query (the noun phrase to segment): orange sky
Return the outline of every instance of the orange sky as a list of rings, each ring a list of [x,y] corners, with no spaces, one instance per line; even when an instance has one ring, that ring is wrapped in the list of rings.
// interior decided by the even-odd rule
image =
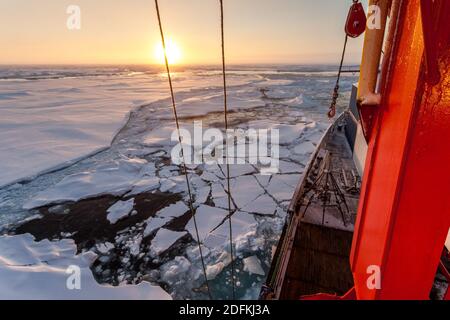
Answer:
[[[151,64],[159,62],[155,55],[156,47],[160,40],[153,0],[1,0],[0,5],[0,38],[2,42],[0,53],[0,64]],[[227,60],[229,64],[252,63],[338,63],[344,39],[343,26],[351,0],[225,0]],[[181,57],[179,62],[183,64],[215,64],[220,63],[219,0],[159,0],[166,33],[179,47]],[[81,7],[81,30],[71,31],[66,28],[67,15],[66,10],[71,3]],[[351,41],[348,51],[347,63],[358,63],[361,55],[362,38]]]

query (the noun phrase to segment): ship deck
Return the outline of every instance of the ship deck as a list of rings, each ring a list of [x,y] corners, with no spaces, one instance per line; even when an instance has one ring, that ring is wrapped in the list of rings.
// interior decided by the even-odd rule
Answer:
[[[360,189],[360,180],[353,159],[352,152],[347,141],[344,120],[332,127],[321,142],[305,176],[299,185],[298,192],[293,202],[293,208],[291,224],[286,230],[278,257],[278,270],[274,270],[272,288],[275,292],[275,298],[289,300],[298,299],[302,296],[322,293],[342,295],[354,286],[349,260]]]

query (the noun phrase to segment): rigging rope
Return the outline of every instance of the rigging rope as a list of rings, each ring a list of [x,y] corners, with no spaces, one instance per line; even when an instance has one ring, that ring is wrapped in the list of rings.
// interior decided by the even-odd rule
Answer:
[[[366,16],[364,12],[364,9],[359,0],[352,0],[353,4],[350,8],[345,27],[345,33],[346,33],[343,50],[339,67],[336,84],[334,90],[331,104],[329,109],[328,116],[329,118],[333,118],[336,114],[336,109],[337,101],[339,97],[339,91],[340,87],[339,85],[342,72],[345,55],[349,37],[355,38],[361,35],[365,31],[366,21]]]
[[[208,294],[209,298],[212,299],[211,293],[207,276],[205,263],[200,240],[198,227],[194,210],[193,205],[193,199],[189,180],[187,170],[183,146],[182,145],[182,140],[180,132],[180,127],[178,118],[176,105],[172,82],[169,64],[167,56],[165,39],[162,25],[159,7],[158,0],[155,0],[156,9],[160,32],[164,55],[165,64],[167,73],[171,96],[174,117],[176,123],[176,127],[181,148],[182,164],[187,186],[189,198],[189,205],[191,214],[194,224],[198,246],[204,275]]]
[[[338,74],[336,83],[333,94],[332,102],[329,110],[328,115],[329,118],[333,118],[336,114],[336,110],[337,100],[339,96],[339,90],[340,86],[339,86],[341,74],[342,72],[343,66],[348,40],[348,35],[345,36],[344,46],[341,58]]]
[[[226,155],[227,177],[227,190],[226,192],[228,196],[228,207],[229,215],[228,213],[229,231],[230,244],[231,264],[231,272],[232,294],[232,299],[235,300],[235,291],[234,258],[233,242],[232,221],[232,217],[233,213],[231,207],[231,198],[230,175],[230,166],[228,156],[228,148],[226,147]],[[220,4],[221,22],[221,36],[222,58],[223,89],[224,93],[224,111],[225,129],[227,137],[226,141],[226,146],[228,145],[228,113],[227,96],[226,73],[225,52],[224,29],[224,17],[223,0],[219,0]]]

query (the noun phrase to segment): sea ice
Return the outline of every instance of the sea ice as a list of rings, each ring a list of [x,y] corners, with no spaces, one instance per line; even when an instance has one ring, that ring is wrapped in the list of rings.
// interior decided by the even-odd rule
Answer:
[[[179,239],[187,234],[187,232],[177,232],[162,228],[157,232],[157,233],[151,243],[150,251],[155,254],[158,255],[162,253],[168,249]]]
[[[277,207],[277,203],[269,196],[267,194],[263,194],[256,199],[245,206],[242,210],[243,211],[251,213],[254,213],[266,215],[272,215],[274,214]]]
[[[143,232],[144,237],[147,237],[153,233],[154,231],[163,226],[169,222],[169,219],[165,218],[161,218],[156,216],[154,217],[152,217],[146,220],[146,227],[144,230],[144,234]]]
[[[255,169],[252,165],[248,164],[233,164],[231,165],[230,166],[230,178],[233,178],[253,173],[255,173]],[[222,172],[223,172],[226,177],[227,175],[227,166],[225,165],[221,165]]]
[[[156,216],[163,219],[168,219],[168,220],[179,217],[183,215],[187,212],[189,211],[189,207],[181,201],[164,208],[157,213]]]
[[[204,171],[201,176],[202,179],[209,182],[216,182],[220,180],[216,175],[210,172],[206,171]]]
[[[158,189],[160,186],[160,179],[157,177],[144,177],[144,178],[137,181],[133,186],[132,190],[127,194],[128,196],[135,195],[152,191]]]
[[[296,187],[296,183],[298,183],[300,175],[276,175],[272,177],[272,178],[269,184],[266,189],[269,194],[275,198],[279,202],[291,200]]]
[[[258,197],[264,193],[264,191],[258,183],[255,177],[250,175],[251,176],[241,176],[236,178],[232,180],[231,195],[238,208],[243,208]]]
[[[257,174],[259,175],[255,175],[256,178],[260,184],[261,185],[265,188],[269,183],[271,178],[271,175],[261,175]]]
[[[232,215],[231,219],[232,225],[232,232],[233,240],[240,238],[244,236],[255,228],[257,224],[253,215],[243,212],[238,211]],[[224,241],[218,245],[222,245],[224,244],[228,245],[227,241],[229,241],[229,223],[226,221],[211,233],[217,237],[221,237]]]
[[[244,267],[244,271],[246,271],[250,273],[250,274],[254,274],[264,276],[265,274],[264,270],[262,268],[260,260],[255,256],[251,256],[243,259]]]
[[[248,127],[254,129],[279,129],[279,145],[288,145],[293,143],[297,139],[298,139],[305,129],[305,125],[300,123],[295,125],[282,124],[276,123],[272,121],[260,120],[257,120],[248,122]]]
[[[297,174],[302,173],[304,170],[303,166],[301,166],[295,163],[287,161],[280,160],[279,163],[279,167],[280,171],[278,171],[282,174],[296,173]]]
[[[225,266],[223,262],[219,262],[219,263],[212,265],[208,265],[206,268],[207,279],[210,280],[212,280],[216,278],[218,274],[220,274],[223,270]]]
[[[308,141],[304,141],[295,146],[294,151],[296,154],[303,155],[307,155],[312,153],[315,151],[316,147],[312,142]]]
[[[90,268],[97,256],[93,253],[88,251],[77,255],[77,247],[73,240],[66,239],[58,241],[44,240],[36,243],[33,236],[26,234],[14,236],[0,236],[0,299],[5,300],[21,299],[30,300],[76,300],[85,299],[90,300],[97,299],[154,299],[171,299],[170,295],[158,286],[153,286],[146,282],[136,285],[127,285],[116,287],[108,285],[101,285],[96,282]],[[80,290],[69,290],[67,286],[75,286],[77,281],[70,281],[70,276],[75,274],[74,266],[80,268]]]
[[[114,224],[118,221],[128,217],[133,209],[134,205],[134,198],[132,198],[126,201],[118,201],[107,210],[108,214],[107,217],[108,221],[112,224]]]
[[[173,181],[169,179],[161,179],[160,182],[161,182],[159,190],[162,192],[166,192],[172,189],[176,186],[176,183]]]
[[[211,188],[209,185],[198,190],[195,195],[195,204],[198,205],[202,204],[206,202],[211,192]]]
[[[203,273],[200,267],[193,264],[187,259],[183,256],[176,256],[176,257],[160,267],[160,280],[173,286],[177,284],[180,285],[179,291],[189,290],[195,286],[198,278],[203,280]]]
[[[143,142],[146,145],[152,146],[159,145],[165,146],[166,145],[174,145],[178,143],[177,140],[173,141],[171,139],[172,134],[174,131],[176,127],[174,123],[173,124],[162,126],[156,128],[151,131],[144,137]]]
[[[139,159],[120,159],[111,163],[105,164],[96,168],[91,171],[77,173],[66,177],[58,183],[51,187],[39,193],[23,205],[24,209],[30,209],[46,205],[52,203],[59,203],[69,201],[75,201],[108,193],[113,195],[120,196],[131,190],[134,184],[139,178],[139,174],[140,170],[147,161]]]
[[[106,243],[101,243],[96,245],[96,248],[98,252],[102,254],[106,254],[111,251],[115,247],[114,244],[113,244],[109,242],[104,242]]]
[[[200,205],[196,211],[196,219],[199,233],[200,241],[203,241],[208,236],[210,232],[220,224],[228,214],[228,211],[218,208],[212,207],[205,205]],[[186,230],[191,234],[194,239],[196,239],[196,235],[193,218],[191,219],[186,226]]]

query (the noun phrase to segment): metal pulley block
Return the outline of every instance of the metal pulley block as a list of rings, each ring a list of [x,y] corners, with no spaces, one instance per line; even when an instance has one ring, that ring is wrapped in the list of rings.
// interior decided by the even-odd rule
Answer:
[[[366,28],[367,18],[362,4],[358,1],[352,1],[354,2],[350,9],[345,26],[345,31],[348,36],[352,38],[355,38],[359,36],[364,32]]]

